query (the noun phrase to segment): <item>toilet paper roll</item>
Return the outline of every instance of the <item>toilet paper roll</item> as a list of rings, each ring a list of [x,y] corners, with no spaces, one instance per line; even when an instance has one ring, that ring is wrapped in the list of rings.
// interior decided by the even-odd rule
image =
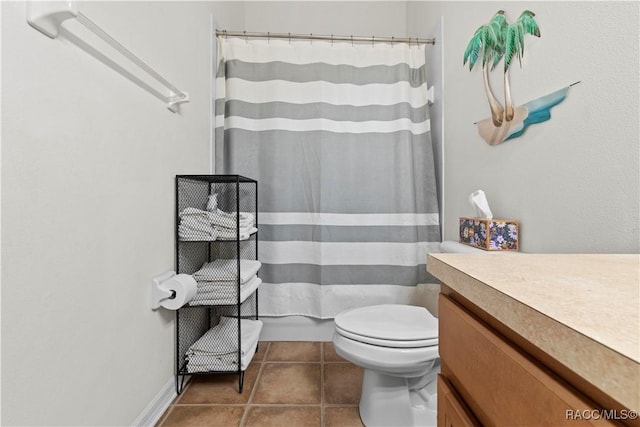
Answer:
[[[171,298],[167,298],[160,301],[160,305],[166,309],[177,310],[192,300],[197,291],[197,283],[191,275],[183,274],[178,274],[163,282],[161,286],[164,289],[175,292],[175,295]]]

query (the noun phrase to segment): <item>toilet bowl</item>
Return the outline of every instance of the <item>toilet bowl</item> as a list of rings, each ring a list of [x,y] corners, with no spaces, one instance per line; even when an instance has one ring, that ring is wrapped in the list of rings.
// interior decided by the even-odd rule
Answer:
[[[362,421],[367,427],[378,426],[436,426],[436,378],[439,371],[438,338],[438,321],[423,307],[388,304],[358,308],[340,313],[335,319],[336,327],[333,340],[336,353],[345,359],[365,369],[359,408]]]
[[[352,309],[342,312],[335,317],[335,330],[333,340],[336,353],[345,359],[363,368],[364,374],[359,410],[362,421],[367,427],[384,426],[436,426],[437,396],[436,380],[440,369],[440,361],[438,351],[438,320],[423,307],[392,304],[383,304]],[[443,242],[440,252],[484,252],[455,242]]]

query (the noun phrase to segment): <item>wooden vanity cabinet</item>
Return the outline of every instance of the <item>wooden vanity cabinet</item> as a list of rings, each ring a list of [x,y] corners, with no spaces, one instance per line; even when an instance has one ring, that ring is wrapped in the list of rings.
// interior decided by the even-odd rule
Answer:
[[[438,425],[446,427],[476,427],[480,425],[468,409],[465,404],[444,375],[439,375],[437,384],[438,404]]]
[[[454,300],[441,293],[439,300],[439,348],[442,364],[438,385],[438,427],[475,426],[613,426],[619,424],[603,419],[575,419],[577,411],[588,416],[598,407],[586,397],[546,368],[536,360]]]

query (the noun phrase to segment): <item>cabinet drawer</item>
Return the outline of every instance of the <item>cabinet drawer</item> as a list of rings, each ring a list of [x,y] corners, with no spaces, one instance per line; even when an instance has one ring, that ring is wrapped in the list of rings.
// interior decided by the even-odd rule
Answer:
[[[442,373],[449,381],[482,425],[515,426],[571,426],[590,425],[607,426],[618,425],[605,420],[576,420],[575,413],[584,414],[595,408],[592,402],[563,382],[549,371],[477,320],[464,309],[444,295],[440,295],[439,303],[440,345],[439,349],[442,360]]]
[[[448,382],[444,376],[440,375],[438,377],[437,391],[438,399],[437,422],[439,427],[479,427],[480,425],[468,411],[458,395]]]

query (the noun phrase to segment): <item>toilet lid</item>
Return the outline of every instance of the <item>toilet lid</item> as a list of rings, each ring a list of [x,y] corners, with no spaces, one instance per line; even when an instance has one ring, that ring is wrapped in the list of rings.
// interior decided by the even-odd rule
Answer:
[[[390,347],[423,347],[437,345],[438,331],[438,320],[434,317],[423,307],[389,304],[364,307],[351,310],[338,314],[335,319],[336,331],[345,337],[372,344]]]

